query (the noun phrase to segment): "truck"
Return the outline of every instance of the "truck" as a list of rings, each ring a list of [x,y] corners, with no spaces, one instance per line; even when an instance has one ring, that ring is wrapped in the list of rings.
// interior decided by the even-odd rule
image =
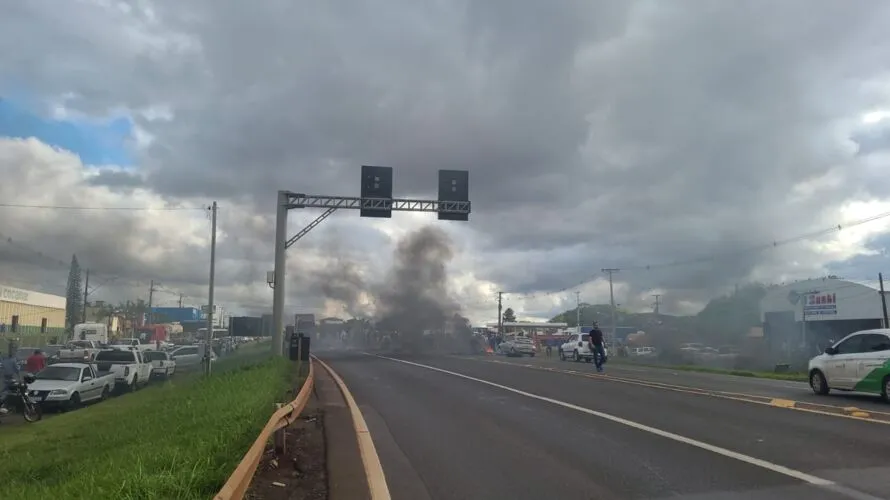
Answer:
[[[93,356],[104,347],[104,344],[94,340],[77,340],[67,343],[64,348],[58,351],[55,356],[59,362],[90,362]]]
[[[155,342],[143,341],[137,338],[121,338],[113,341],[109,347],[118,348],[134,348],[141,351],[153,350],[157,347]]]
[[[114,377],[117,390],[132,392],[149,383],[152,371],[152,365],[144,360],[142,350],[124,347],[104,349],[96,354],[94,359],[99,374],[103,375],[111,373]]]
[[[108,326],[102,323],[81,323],[75,325],[73,329],[73,341],[89,341],[103,344],[109,343]]]
[[[175,373],[176,363],[170,353],[165,351],[145,351],[143,355],[146,362],[151,364],[152,369],[151,376],[165,381]]]
[[[35,375],[35,382],[31,383],[28,388],[31,397],[43,407],[58,408],[68,411],[76,409],[85,403],[106,400],[115,390],[115,376],[111,373],[101,374],[97,369],[96,365],[88,363],[56,363],[45,368]]]

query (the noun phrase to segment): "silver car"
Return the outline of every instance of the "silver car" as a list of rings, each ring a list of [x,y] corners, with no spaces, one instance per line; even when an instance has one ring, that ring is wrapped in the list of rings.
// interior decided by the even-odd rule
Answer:
[[[513,357],[519,357],[526,355],[533,357],[535,356],[537,350],[535,344],[529,337],[517,336],[504,342],[501,346],[501,350],[506,356]]]

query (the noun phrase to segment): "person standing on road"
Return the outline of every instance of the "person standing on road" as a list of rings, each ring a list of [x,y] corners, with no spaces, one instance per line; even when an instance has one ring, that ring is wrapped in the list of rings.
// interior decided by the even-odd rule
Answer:
[[[33,354],[27,358],[25,367],[25,371],[29,373],[35,374],[44,369],[46,365],[46,359],[41,350],[38,349],[33,352]]]
[[[595,322],[589,334],[590,349],[592,352],[597,372],[601,373],[604,372],[603,365],[605,361],[604,338],[603,333]]]

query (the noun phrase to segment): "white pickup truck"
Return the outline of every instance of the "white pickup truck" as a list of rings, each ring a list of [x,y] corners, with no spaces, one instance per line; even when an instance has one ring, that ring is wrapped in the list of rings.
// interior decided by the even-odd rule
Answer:
[[[149,383],[152,371],[152,365],[144,360],[142,350],[126,348],[110,348],[98,352],[95,356],[95,363],[100,376],[109,373],[114,374],[117,388],[122,391],[134,391]]]
[[[164,380],[168,379],[170,377],[175,373],[176,363],[170,353],[163,351],[144,351],[144,359],[146,362],[151,364],[152,369],[151,376]]]
[[[66,344],[64,349],[59,350],[56,356],[60,362],[90,362],[95,354],[101,350],[102,346],[100,342],[92,340],[76,340]]]
[[[112,394],[115,386],[115,376],[110,373],[103,375],[99,374],[94,365],[85,363],[57,363],[45,368],[36,374],[36,380],[28,386],[30,396],[42,406],[51,408],[56,407],[66,410],[78,409],[83,403],[104,400]]]
[[[112,347],[118,348],[129,347],[133,347],[138,350],[143,351],[153,350],[157,347],[155,342],[142,341],[136,338],[121,338],[112,342]]]

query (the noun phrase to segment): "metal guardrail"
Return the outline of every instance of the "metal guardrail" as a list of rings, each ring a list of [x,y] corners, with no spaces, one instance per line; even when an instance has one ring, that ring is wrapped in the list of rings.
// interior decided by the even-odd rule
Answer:
[[[279,432],[297,419],[308,402],[314,386],[314,377],[315,363],[310,360],[309,373],[297,397],[291,402],[282,406],[274,412],[256,439],[219,492],[215,495],[214,500],[242,500],[255,474],[268,442],[273,436],[280,441]]]

